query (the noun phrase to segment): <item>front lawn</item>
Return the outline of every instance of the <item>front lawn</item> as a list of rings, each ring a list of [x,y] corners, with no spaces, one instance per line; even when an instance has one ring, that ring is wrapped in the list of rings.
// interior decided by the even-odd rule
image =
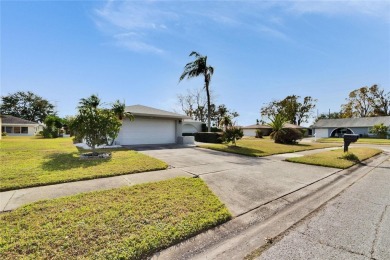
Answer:
[[[286,159],[286,161],[306,164],[323,166],[337,168],[345,169],[350,167],[362,161],[381,153],[382,151],[378,149],[368,148],[350,148],[348,153],[352,153],[358,157],[358,161],[343,159],[344,152],[343,149],[340,149],[313,154],[300,157],[290,158]]]
[[[360,144],[371,144],[386,145],[390,145],[390,139],[386,139],[368,138],[359,138],[357,142],[355,143]],[[320,138],[322,139],[318,139],[317,142],[322,143],[344,143],[343,138]]]
[[[232,216],[227,209],[200,178],[177,178],[160,182],[144,184],[117,189],[87,193],[57,199],[38,202],[22,207],[11,212],[0,214],[0,259],[17,259],[21,258],[36,259],[138,259],[143,258],[201,232],[229,220]]]
[[[277,144],[270,138],[262,138],[264,139],[256,138],[245,138],[237,141],[237,146],[228,145],[224,144],[203,144],[199,146],[205,148],[226,152],[258,157],[266,156],[275,154],[288,153],[330,147],[334,147],[334,144],[329,144],[309,143],[293,145]]]
[[[73,144],[71,138],[44,139],[33,137],[4,137],[0,142],[0,156],[1,160],[0,173],[0,191],[59,183],[125,174],[163,169],[167,169],[167,164],[161,161],[137,152],[124,149],[119,149],[111,150],[112,154],[112,158],[108,159],[100,159],[88,160],[79,158],[79,154],[86,151],[77,149]]]

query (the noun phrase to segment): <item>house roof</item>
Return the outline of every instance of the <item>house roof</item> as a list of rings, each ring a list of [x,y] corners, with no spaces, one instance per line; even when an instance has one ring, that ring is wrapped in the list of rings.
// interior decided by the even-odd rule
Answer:
[[[4,125],[4,124],[21,125],[38,125],[38,123],[31,121],[19,118],[14,116],[8,115],[1,115],[2,124]]]
[[[192,118],[185,115],[184,115],[171,112],[150,107],[141,105],[134,105],[130,106],[126,106],[125,111],[131,113],[135,116],[158,117],[161,118],[188,119]]]
[[[390,127],[390,116],[382,116],[380,117],[374,117],[354,118],[332,119],[321,119],[314,124],[312,128],[319,128],[338,127],[336,128],[343,127],[371,127],[377,124],[385,123],[383,124]]]
[[[291,128],[302,129],[307,127],[305,127],[289,123],[285,123],[284,126],[286,128]]]
[[[271,129],[271,127],[267,125],[260,125],[256,124],[254,125],[244,126],[241,128],[246,129]]]

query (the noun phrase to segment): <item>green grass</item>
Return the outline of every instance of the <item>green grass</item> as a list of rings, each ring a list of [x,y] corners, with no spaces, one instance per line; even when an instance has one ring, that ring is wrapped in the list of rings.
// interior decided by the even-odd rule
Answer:
[[[291,158],[285,159],[290,162],[291,162],[322,166],[329,167],[344,169],[348,168],[362,161],[381,153],[382,151],[378,149],[368,148],[350,148],[348,153],[344,154],[343,149],[340,149],[313,154],[300,157]],[[358,161],[355,160],[356,156],[358,159]]]
[[[360,144],[371,144],[386,145],[390,145],[390,139],[386,139],[368,138],[359,138],[357,142],[355,143]],[[321,138],[323,139],[318,139],[317,142],[322,143],[344,143],[343,138]]]
[[[200,178],[178,178],[170,180],[105,191],[87,193],[51,200],[42,201],[28,205],[11,212],[0,214],[0,259],[15,259],[19,258],[38,259],[136,259],[145,258],[155,252],[224,222],[230,219],[231,215],[227,209]]]
[[[245,138],[237,141],[237,146],[233,146],[224,144],[203,144],[199,147],[206,148],[226,152],[258,157],[265,156],[274,155],[272,154],[289,153],[322,148],[329,147],[334,147],[335,145],[329,144],[309,143],[293,145],[277,144],[272,140],[268,138],[259,139],[257,138]]]
[[[0,172],[0,191],[59,183],[125,174],[163,169],[167,169],[167,164],[161,161],[137,152],[124,149],[119,149],[111,150],[112,154],[112,158],[108,159],[103,159],[87,160],[79,158],[79,154],[87,151],[83,150],[78,150],[73,144],[71,138],[46,139],[27,137],[5,137],[0,142],[0,157],[1,161]]]

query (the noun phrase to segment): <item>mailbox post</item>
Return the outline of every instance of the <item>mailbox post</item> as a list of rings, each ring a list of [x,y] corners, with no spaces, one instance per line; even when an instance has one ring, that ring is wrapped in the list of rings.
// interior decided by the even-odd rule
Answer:
[[[355,142],[359,139],[359,135],[357,134],[344,134],[343,139],[344,137],[344,152],[348,152],[348,146],[349,146],[351,142]]]

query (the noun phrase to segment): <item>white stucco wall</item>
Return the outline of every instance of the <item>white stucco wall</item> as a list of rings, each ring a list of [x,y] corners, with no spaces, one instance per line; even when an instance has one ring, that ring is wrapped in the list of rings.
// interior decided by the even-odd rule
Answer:
[[[329,130],[327,128],[323,129],[317,128],[315,130],[314,128],[314,133],[316,138],[325,138],[329,137]]]

